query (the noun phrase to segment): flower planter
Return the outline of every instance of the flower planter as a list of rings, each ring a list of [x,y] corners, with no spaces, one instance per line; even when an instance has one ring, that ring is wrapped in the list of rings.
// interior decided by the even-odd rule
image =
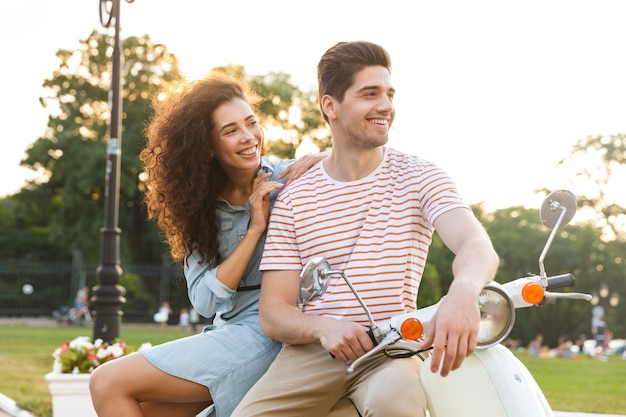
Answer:
[[[90,374],[75,374],[51,372],[44,376],[49,385],[49,390],[52,397],[52,401],[53,417],[74,417],[78,416],[85,417],[98,417],[93,407],[89,390],[89,382]]]

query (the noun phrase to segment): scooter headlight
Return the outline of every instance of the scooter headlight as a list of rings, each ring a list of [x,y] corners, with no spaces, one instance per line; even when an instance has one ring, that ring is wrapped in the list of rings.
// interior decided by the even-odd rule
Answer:
[[[479,296],[479,306],[481,317],[477,343],[477,349],[485,349],[502,342],[509,334],[513,326],[515,319],[515,310],[512,301],[501,285],[495,282],[491,282],[482,290]]]

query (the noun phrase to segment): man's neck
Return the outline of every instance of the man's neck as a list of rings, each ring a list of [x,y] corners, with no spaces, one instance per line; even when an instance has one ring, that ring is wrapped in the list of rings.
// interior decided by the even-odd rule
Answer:
[[[368,176],[380,165],[383,159],[385,151],[384,147],[367,150],[362,150],[357,152],[353,149],[348,152],[333,148],[329,156],[323,161],[325,169],[329,176],[336,181],[343,182],[347,182],[359,180]]]

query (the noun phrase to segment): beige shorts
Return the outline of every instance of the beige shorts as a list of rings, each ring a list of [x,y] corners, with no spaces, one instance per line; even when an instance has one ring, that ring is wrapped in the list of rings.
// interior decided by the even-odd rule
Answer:
[[[390,359],[382,353],[375,355],[352,372],[348,374],[346,363],[334,358],[319,344],[287,345],[278,355],[268,370],[246,395],[234,412],[231,417],[257,417],[264,416],[281,417],[318,417],[325,416],[341,398],[346,397],[355,405],[361,415],[368,409],[368,415],[384,417],[412,417],[425,415],[427,405],[425,395],[420,383],[419,372],[423,361],[415,356],[399,359]]]

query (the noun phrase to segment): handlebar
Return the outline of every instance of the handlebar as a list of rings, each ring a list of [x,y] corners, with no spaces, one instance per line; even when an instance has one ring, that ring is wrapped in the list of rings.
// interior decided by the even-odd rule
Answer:
[[[547,303],[551,304],[557,299],[580,299],[588,301],[591,300],[591,295],[571,292],[555,292],[551,290],[572,286],[576,280],[573,274],[567,273],[550,277],[542,278],[539,275],[529,274],[524,278],[520,278],[504,284],[503,285],[514,304],[515,308],[523,308]],[[534,290],[529,290],[533,285],[537,286],[538,284],[543,287],[541,291]]]
[[[569,273],[546,278],[547,280],[547,284],[544,303],[554,303],[556,299],[579,299],[587,301],[590,301],[592,297],[588,294],[578,293],[555,293],[550,290],[572,286],[575,282],[575,278],[573,274]]]
[[[546,278],[547,280],[547,285],[546,290],[551,291],[560,288],[568,287],[574,285],[576,280],[573,274],[569,273]]]

